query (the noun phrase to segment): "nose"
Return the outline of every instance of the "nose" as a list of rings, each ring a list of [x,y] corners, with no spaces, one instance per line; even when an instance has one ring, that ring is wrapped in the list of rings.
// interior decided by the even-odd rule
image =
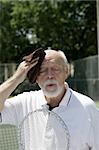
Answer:
[[[48,78],[51,79],[54,77],[54,74],[52,69],[50,67],[48,70]]]

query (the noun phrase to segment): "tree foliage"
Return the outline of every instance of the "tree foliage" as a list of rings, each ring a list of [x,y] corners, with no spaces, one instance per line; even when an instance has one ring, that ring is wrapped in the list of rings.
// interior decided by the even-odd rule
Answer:
[[[1,13],[0,22],[0,62],[18,62],[19,59],[21,54],[24,53],[25,48],[30,45],[33,45],[34,48],[42,47],[44,48],[51,47],[57,49],[62,49],[65,53],[67,56],[69,60],[73,60],[91,55],[93,55],[97,54],[97,33],[96,10],[96,1],[65,1],[67,0],[62,1],[49,1],[51,0],[33,1],[30,0],[26,1],[5,1],[5,2],[2,0],[0,3],[0,15]],[[53,6],[52,2],[55,2]]]

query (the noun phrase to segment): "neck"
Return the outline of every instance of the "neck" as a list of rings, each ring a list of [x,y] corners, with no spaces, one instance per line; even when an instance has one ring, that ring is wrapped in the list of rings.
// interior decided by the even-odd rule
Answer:
[[[46,100],[48,105],[53,108],[59,106],[59,104],[63,98],[66,92],[66,88],[64,88],[61,94],[56,97],[53,97],[49,98],[51,97],[46,97],[45,95],[45,98]]]

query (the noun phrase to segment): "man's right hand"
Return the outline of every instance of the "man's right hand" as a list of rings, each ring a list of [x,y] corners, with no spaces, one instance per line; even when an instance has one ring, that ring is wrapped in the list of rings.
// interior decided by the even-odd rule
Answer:
[[[38,63],[38,61],[39,57],[35,59],[30,62],[26,61],[21,62],[16,71],[14,75],[13,74],[13,78],[17,79],[18,83],[20,84],[21,83],[26,79],[28,71]]]
[[[31,62],[25,61],[21,62],[13,76],[11,77],[6,81],[2,84],[0,86],[0,112],[3,110],[5,101],[11,94],[16,88],[18,85],[24,81],[27,75],[28,71],[38,63],[38,59],[40,58],[35,58],[37,59],[33,59]]]

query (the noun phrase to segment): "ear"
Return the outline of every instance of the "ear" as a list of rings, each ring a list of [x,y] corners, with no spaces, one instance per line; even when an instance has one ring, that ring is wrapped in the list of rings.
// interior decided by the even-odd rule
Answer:
[[[69,65],[65,67],[65,79],[67,79],[69,77],[70,73],[70,69]]]

